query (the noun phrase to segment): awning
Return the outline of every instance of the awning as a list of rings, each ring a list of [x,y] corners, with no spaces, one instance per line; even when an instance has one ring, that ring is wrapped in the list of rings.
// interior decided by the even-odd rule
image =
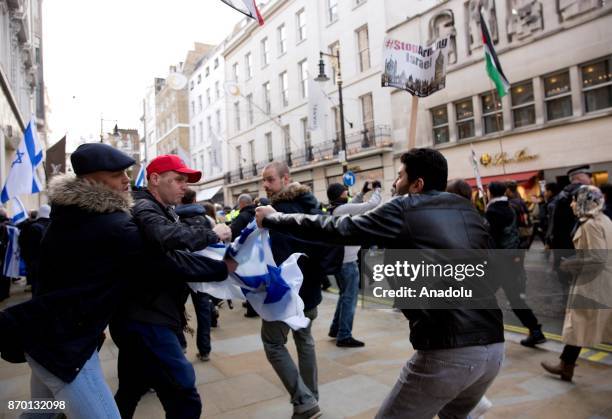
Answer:
[[[196,201],[198,202],[210,200],[212,198],[217,194],[222,187],[223,186],[216,186],[214,187],[208,188],[197,192],[196,195]]]
[[[482,182],[484,186],[492,182],[498,181],[501,182],[513,180],[520,184],[528,181],[533,177],[538,175],[538,171],[527,171],[529,172],[524,172],[483,177],[482,178]],[[477,187],[476,178],[465,179],[469,185],[473,187]]]

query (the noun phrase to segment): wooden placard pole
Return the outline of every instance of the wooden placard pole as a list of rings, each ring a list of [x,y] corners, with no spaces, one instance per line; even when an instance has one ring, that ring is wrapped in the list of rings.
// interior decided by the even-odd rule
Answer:
[[[416,130],[417,124],[418,106],[419,98],[413,95],[411,102],[411,109],[409,125],[408,136],[408,150],[416,147]]]

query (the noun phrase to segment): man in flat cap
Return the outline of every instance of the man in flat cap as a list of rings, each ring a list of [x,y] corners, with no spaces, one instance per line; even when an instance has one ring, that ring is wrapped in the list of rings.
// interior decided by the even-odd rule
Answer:
[[[2,357],[12,362],[28,362],[31,368],[31,399],[53,399],[64,404],[63,409],[69,418],[120,418],[120,414],[103,374],[97,352],[104,338],[104,332],[114,311],[125,292],[125,285],[134,280],[136,273],[132,268],[144,264],[145,250],[140,233],[130,214],[132,200],[129,190],[129,178],[125,170],[135,162],[129,156],[105,144],[83,144],[70,156],[76,176],[69,174],[54,177],[49,186],[49,198],[52,209],[51,220],[41,244],[38,287],[32,300],[0,312],[0,352]],[[217,281],[227,277],[227,268],[223,262],[199,260],[176,252],[175,257],[189,257],[192,269],[199,265],[199,272],[211,277],[210,272],[217,270]],[[164,269],[179,275],[178,262],[173,259],[167,264],[165,255],[155,260],[157,270]],[[190,275],[184,275],[183,280],[191,280]]]
[[[200,417],[202,409],[201,400],[195,385],[195,373],[193,367],[185,357],[177,335],[183,331],[187,325],[184,309],[189,290],[184,282],[172,280],[162,273],[143,279],[142,284],[127,302],[120,315],[111,324],[111,333],[119,348],[118,370],[119,386],[115,398],[123,419],[131,418],[141,397],[151,388],[155,390],[164,408],[167,417],[186,419]],[[187,225],[180,222],[174,208],[181,200],[189,183],[196,183],[201,177],[201,172],[191,169],[176,155],[162,155],[151,161],[147,167],[148,189],[135,192],[134,218],[143,233],[150,254],[162,253],[171,250],[199,251],[208,246],[231,238],[231,230],[224,223],[211,229],[203,225]]]
[[[589,164],[569,169],[567,172],[570,182],[553,200],[550,205],[552,209],[550,213],[550,217],[546,240],[549,247],[554,250],[554,256],[553,267],[557,273],[559,280],[564,287],[567,288],[571,279],[569,274],[558,269],[562,256],[569,256],[568,249],[574,249],[572,237],[577,223],[577,219],[571,208],[571,202],[576,191],[583,185],[591,185],[592,181],[591,175],[592,175]]]

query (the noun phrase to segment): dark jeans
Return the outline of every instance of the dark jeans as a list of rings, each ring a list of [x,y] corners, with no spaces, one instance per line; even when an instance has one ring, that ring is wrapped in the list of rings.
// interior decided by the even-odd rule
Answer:
[[[349,262],[343,264],[340,273],[335,275],[339,290],[339,298],[337,302],[336,308],[331,327],[330,332],[337,334],[337,340],[343,340],[352,337],[352,330],[359,289],[359,270],[357,262]]]
[[[112,337],[119,348],[118,367],[119,386],[115,397],[122,419],[132,418],[139,400],[151,387],[155,390],[168,418],[194,419],[200,417],[202,410],[202,403],[195,385],[195,371],[183,354],[176,331],[167,327],[131,321],[120,324],[112,324],[111,329]]]
[[[509,302],[512,310],[519,319],[521,323],[531,331],[538,328],[539,324],[538,320],[531,309],[527,304],[521,294],[526,290],[526,273],[523,265],[524,261],[522,257],[520,262],[509,265],[509,269],[512,269],[516,271],[516,281],[511,283],[507,282],[502,283],[502,287]]]
[[[205,293],[191,291],[191,296],[195,311],[197,322],[197,327],[196,342],[199,353],[204,355],[211,353],[211,340],[210,336],[212,313],[214,308],[210,296]]]
[[[567,345],[565,345],[562,353],[560,357],[561,360],[567,364],[571,365],[575,364],[580,354],[582,348],[577,346]]]
[[[10,295],[11,278],[9,278],[3,275],[0,275],[0,301],[8,298]]]

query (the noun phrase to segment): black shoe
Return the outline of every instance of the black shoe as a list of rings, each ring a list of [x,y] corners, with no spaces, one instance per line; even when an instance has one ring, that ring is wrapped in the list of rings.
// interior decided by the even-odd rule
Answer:
[[[319,407],[317,406],[316,406],[312,408],[305,412],[299,413],[295,413],[292,415],[292,419],[316,419],[322,416],[322,412],[321,412]]]
[[[534,347],[538,344],[542,344],[547,340],[542,331],[539,325],[536,329],[530,330],[529,335],[524,339],[520,341],[520,344],[527,347]]]
[[[336,342],[336,346],[339,347],[348,347],[350,348],[361,347],[365,346],[365,343],[357,340],[351,337],[345,339],[339,340]]]
[[[334,331],[330,330],[328,334],[328,336],[331,338],[335,338],[333,339],[337,338],[338,331]]]

